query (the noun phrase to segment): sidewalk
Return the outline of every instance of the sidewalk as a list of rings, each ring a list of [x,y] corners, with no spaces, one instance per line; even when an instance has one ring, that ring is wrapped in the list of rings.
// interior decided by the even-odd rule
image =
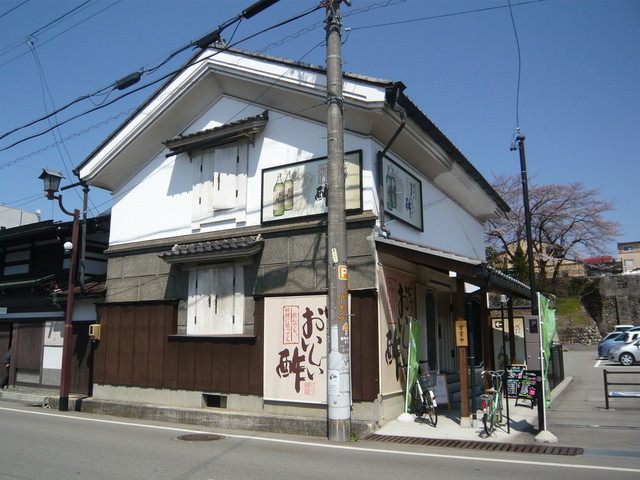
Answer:
[[[407,423],[401,420],[392,420],[374,433],[378,435],[454,440],[485,441],[511,443],[534,444],[538,420],[537,407],[531,408],[527,406],[517,406],[512,398],[509,402],[509,413],[510,419],[508,427],[506,423],[498,426],[492,436],[487,438],[483,427],[482,416],[474,421],[475,425],[466,428],[461,425],[460,410],[448,412],[445,407],[439,408],[437,427],[432,426],[428,419],[417,418]],[[506,416],[506,406],[502,413]]]
[[[516,399],[509,399],[509,422],[498,426],[493,434],[487,438],[484,429],[481,415],[473,422],[465,421],[473,424],[468,427],[461,426],[461,414],[459,409],[448,411],[446,404],[438,407],[438,420],[436,428],[427,419],[411,417],[410,421],[392,420],[373,432],[373,436],[490,442],[530,445],[538,443],[556,443],[552,434],[550,439],[538,433],[538,407],[532,408],[521,401],[516,406]],[[69,399],[69,409],[93,413],[182,423],[245,429],[247,417],[241,414],[206,411],[199,409],[186,409],[97,401],[90,398],[76,397],[72,395]],[[55,390],[31,389],[23,387],[10,387],[0,391],[0,399],[20,402],[30,405],[57,409],[59,392]],[[298,433],[315,435],[315,430],[322,426],[311,424],[326,422],[320,419],[277,417],[273,419],[263,418],[260,422],[263,428],[257,430],[281,433]],[[551,393],[552,403],[572,381],[572,377],[567,377]],[[365,436],[372,431],[372,424],[359,426],[353,424],[352,431],[360,436]],[[502,411],[506,420],[506,405]],[[256,419],[256,415],[252,413],[251,418]]]
[[[435,428],[426,420],[418,419],[418,421],[406,422],[395,420],[389,422],[376,431],[376,435],[452,440],[508,443],[530,445],[537,443],[555,443],[556,439],[552,436],[539,435],[538,424],[538,411],[537,407],[524,406],[522,401],[516,405],[516,399],[509,399],[509,422],[499,426],[491,437],[487,438],[483,427],[482,418],[478,417],[470,428],[461,427],[460,411],[447,412],[444,407],[439,408],[438,422]],[[570,384],[572,378],[568,377],[551,392],[552,402]],[[506,416],[506,405],[502,413]]]

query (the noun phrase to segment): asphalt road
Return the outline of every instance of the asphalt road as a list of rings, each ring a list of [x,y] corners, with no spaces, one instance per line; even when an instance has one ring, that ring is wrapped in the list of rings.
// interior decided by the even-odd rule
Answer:
[[[73,412],[63,412],[0,401],[0,479],[66,479],[70,478],[107,479],[247,479],[251,478],[284,480],[345,478],[352,479],[392,479],[434,478],[445,480],[469,477],[476,479],[508,479],[534,476],[544,478],[561,475],[563,479],[595,480],[640,477],[640,457],[621,458],[614,456],[560,456],[490,452],[477,452],[453,449],[435,449],[422,446],[382,444],[364,441],[338,444],[315,438],[235,432],[219,432],[225,436],[218,440],[203,442],[178,440],[181,435],[206,432],[208,429],[195,429],[191,426],[132,421]]]
[[[222,431],[168,423],[135,421],[75,412],[62,412],[0,400],[0,479],[66,479],[70,478],[107,479],[195,479],[212,480],[256,478],[285,480],[342,478],[355,479],[406,479],[431,477],[442,480],[466,478],[491,479],[534,477],[589,480],[640,478],[640,399],[612,399],[609,411],[605,408],[603,370],[639,373],[623,376],[640,384],[640,366],[628,367],[597,360],[595,347],[571,348],[564,354],[565,376],[573,378],[555,400],[547,414],[547,429],[558,437],[558,444],[585,448],[583,456],[568,456],[464,450],[362,441],[339,444],[316,438],[234,431]],[[183,441],[180,436],[195,433],[219,433],[221,438],[210,441]],[[619,390],[632,390],[640,387],[614,387]]]
[[[624,367],[606,360],[598,360],[596,347],[581,347],[570,347],[564,354],[565,377],[573,377],[567,388],[555,399],[547,413],[547,429],[558,438],[559,444],[585,448],[586,455],[633,456],[640,456],[640,398],[630,398],[610,399],[609,410],[606,409],[603,375],[603,371],[614,372],[638,372],[634,374],[626,373],[622,375],[610,376],[610,381],[621,382],[636,382],[636,386],[614,386],[609,389],[617,391],[640,391],[640,365]]]

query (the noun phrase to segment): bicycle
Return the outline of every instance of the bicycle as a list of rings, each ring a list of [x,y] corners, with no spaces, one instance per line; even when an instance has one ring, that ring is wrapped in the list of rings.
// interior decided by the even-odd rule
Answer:
[[[485,393],[480,396],[483,413],[483,425],[487,436],[492,435],[495,430],[497,425],[502,421],[502,395],[504,371],[501,370],[497,371],[482,371],[483,379],[487,375],[490,377],[491,387],[485,391]]]
[[[427,366],[427,373],[422,374],[418,374],[412,394],[413,409],[417,416],[422,417],[426,412],[432,425],[437,426],[438,417],[437,410],[437,403],[434,390],[437,380],[437,368],[431,371]]]

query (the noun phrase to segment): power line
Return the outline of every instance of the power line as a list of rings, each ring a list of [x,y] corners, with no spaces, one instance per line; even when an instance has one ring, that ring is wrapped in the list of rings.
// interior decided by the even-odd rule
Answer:
[[[8,167],[33,156],[55,147],[62,142],[88,132],[123,116],[127,116],[137,109],[137,107],[121,113],[104,121],[73,134],[59,141],[49,145],[37,151],[23,156],[1,165],[0,169]],[[262,30],[231,45],[226,46],[225,48],[200,60],[201,61],[207,60],[214,56],[247,40],[267,31],[291,22],[311,13],[323,7],[320,6],[304,12],[289,19]],[[284,73],[270,85],[249,104],[236,114],[230,121],[256,102],[283,77]],[[357,10],[352,11],[351,14],[356,13],[363,13],[377,7],[385,7],[395,2],[392,0]],[[163,80],[173,74],[181,71],[194,64],[189,64],[147,85],[140,87],[140,89],[144,88]],[[325,42],[320,42],[314,46],[298,59],[299,63],[314,50]],[[316,108],[325,104],[324,100],[323,102],[301,109],[295,113],[300,113],[313,108]],[[92,204],[92,210],[96,210],[101,207],[108,204],[112,199],[99,205]],[[170,54],[169,58],[171,58],[184,49],[184,47]],[[270,44],[260,51],[268,50],[274,44]],[[119,196],[126,194],[130,189],[119,193]],[[325,22],[316,22],[313,27],[323,24]],[[111,102],[117,101],[121,96]],[[160,65],[153,70],[156,70],[162,65]],[[187,47],[193,45],[193,41]],[[401,2],[406,0],[395,0]],[[235,30],[234,33],[231,38],[235,35]]]
[[[98,123],[85,128],[77,132],[71,134],[66,137],[61,139],[58,141],[43,147],[35,151],[12,160],[0,165],[0,170],[9,167],[27,159],[40,154],[46,151],[56,147],[58,143],[67,141],[101,127],[121,118],[129,115],[137,109],[137,107],[135,107],[108,118]]]
[[[183,71],[196,63],[187,63],[179,68],[155,80],[123,94],[108,102],[102,104],[61,121],[55,125],[42,131],[16,141],[7,146],[0,148],[0,151],[5,151],[27,141],[41,136],[49,132],[54,129],[78,118],[106,107],[132,94],[147,88]],[[252,34],[208,56],[202,58],[197,63],[203,62],[224,51],[262,34],[292,22],[312,13],[323,7],[319,5],[302,13]],[[96,94],[80,97],[72,102],[61,108],[27,124],[5,133],[0,136],[0,139],[6,138],[7,136],[20,130],[36,124],[53,116],[81,100]],[[196,41],[182,47],[175,51],[173,55],[185,50],[190,47],[195,45],[198,41]],[[114,85],[99,90],[102,92]],[[144,71],[139,75],[144,75]],[[115,81],[115,86],[119,83]]]
[[[15,10],[27,3],[28,3],[29,0],[24,0],[23,2],[5,12],[1,14],[0,13],[0,18],[4,17],[5,16]]]
[[[515,37],[517,49],[518,65],[517,85],[516,92],[516,128],[518,132],[520,130],[519,113],[521,74],[522,61],[521,60],[521,52],[519,38],[514,18],[511,4],[511,0],[507,0],[509,1],[509,11]]]
[[[507,8],[511,5],[498,5],[500,6],[489,7],[463,11],[430,16],[412,19],[390,22],[351,28],[348,30],[353,31],[375,28],[411,23],[449,17],[470,14],[499,9]],[[520,2],[512,5],[515,6],[519,6],[547,1],[545,0],[530,0],[528,1]]]
[[[67,18],[75,15],[79,13],[90,6],[89,3],[95,2],[98,0],[86,0],[85,2],[75,7],[71,10],[67,12],[32,32],[25,37],[28,41],[31,38],[35,37],[40,33],[45,32],[57,24],[60,23]],[[4,55],[24,44],[24,40],[23,39],[16,41],[0,51],[0,56]],[[26,52],[5,63],[0,65],[0,67],[3,66],[24,55],[29,52]]]
[[[119,86],[122,81],[130,78],[135,79],[131,83],[136,83],[142,76],[152,74],[180,53],[211,38],[219,37],[221,26],[218,29],[196,41],[192,41],[171,53],[157,66],[137,72],[98,90],[90,94],[79,97],[60,108],[19,127],[0,135],[0,140],[18,131],[50,118],[79,102],[86,99],[90,100],[95,96],[104,94],[108,89],[112,89],[107,95],[112,92],[114,86],[118,89],[126,88]],[[278,24],[274,25],[245,38],[226,48],[230,48],[261,34],[301,18],[323,7],[323,5],[318,5]],[[140,90],[137,89],[106,103],[106,98],[94,108],[58,124],[61,125],[114,103],[116,101]],[[364,13],[376,8],[386,7],[392,4],[400,3],[407,0],[389,0],[351,11],[348,16],[355,14]],[[301,30],[292,36],[286,37],[282,41],[267,45],[261,52],[265,51],[273,46],[280,45],[302,34],[313,30],[324,22],[317,22],[313,25]],[[33,135],[1,149],[3,151],[22,143],[47,133],[52,130],[48,129],[43,132]],[[179,73],[182,69],[178,69],[154,82],[148,84],[142,87],[147,88],[175,73]],[[238,20],[239,16],[222,24],[227,26],[234,20]],[[112,6],[122,0],[117,0]],[[236,35],[234,30],[232,37]]]
[[[202,48],[210,42],[220,38],[221,30],[235,22],[240,22],[245,14],[243,11],[243,14],[225,22],[214,31],[206,35],[179,48],[167,56],[167,58],[154,68],[142,70],[129,75],[100,89],[93,93],[79,97],[59,109],[0,135],[0,140],[22,129],[27,128],[47,119],[67,109],[73,105],[83,100],[91,98],[104,92],[109,89],[115,89],[122,90],[133,84],[138,82],[143,75],[149,75],[153,73],[168,62],[177,55],[191,47],[198,47]],[[288,20],[257,33],[242,40],[245,41],[269,30],[280,26],[295,20],[316,10],[321,7],[317,7],[295,16]],[[254,12],[246,10],[247,14],[255,15]],[[96,110],[93,109],[86,112],[89,113]],[[18,144],[16,143],[7,148],[10,148]],[[122,0],[117,0],[112,6]],[[149,84],[147,85],[152,85],[156,82]],[[1,152],[6,149],[0,149]]]

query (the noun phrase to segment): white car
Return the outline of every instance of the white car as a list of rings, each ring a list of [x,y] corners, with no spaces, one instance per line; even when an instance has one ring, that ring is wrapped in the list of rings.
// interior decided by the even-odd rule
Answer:
[[[640,265],[639,267],[635,267],[623,273],[626,275],[640,275]]]

